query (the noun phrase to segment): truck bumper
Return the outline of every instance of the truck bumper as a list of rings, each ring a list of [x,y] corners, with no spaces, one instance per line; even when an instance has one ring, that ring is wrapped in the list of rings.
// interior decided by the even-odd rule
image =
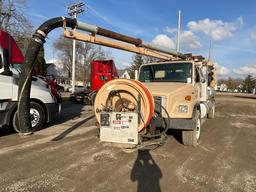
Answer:
[[[61,104],[53,103],[48,103],[46,104],[45,104],[47,111],[47,123],[51,121],[60,113],[61,109]]]
[[[166,119],[167,122],[169,120],[169,129],[173,129],[186,130],[192,130],[196,128],[196,121],[194,121],[194,119]]]
[[[191,130],[195,129],[196,125],[196,121],[193,119],[180,119],[168,118],[164,118],[165,122],[168,122],[169,126],[168,125],[168,129],[187,130]],[[162,123],[163,123],[161,118],[157,118],[150,122],[153,123],[154,123],[156,127],[161,127]]]

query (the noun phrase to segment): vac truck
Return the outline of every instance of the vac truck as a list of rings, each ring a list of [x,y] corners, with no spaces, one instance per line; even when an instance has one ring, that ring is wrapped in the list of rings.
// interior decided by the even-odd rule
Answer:
[[[0,128],[6,126],[14,128],[15,131],[20,132],[18,120],[18,85],[20,74],[18,70],[13,67],[14,64],[21,64],[25,61],[21,51],[18,47],[14,39],[6,32],[0,29],[0,95]],[[36,77],[32,77],[31,95],[30,102],[29,119],[31,122],[33,132],[34,131],[41,129],[45,123],[51,121],[56,115],[60,109],[60,104],[58,104],[48,88],[46,82]]]
[[[47,21],[36,30],[26,55],[27,60],[23,66],[22,74],[30,76],[29,70],[34,64],[34,59],[45,40],[45,38],[50,31],[58,27],[63,27],[64,37],[68,38],[105,46],[148,56],[158,58],[161,62],[145,64],[140,67],[138,79],[134,80],[122,79],[114,79],[108,82],[101,87],[96,96],[94,104],[94,112],[100,128],[100,140],[102,141],[133,144],[137,145],[144,141],[162,137],[170,129],[182,130],[182,139],[184,144],[194,146],[198,145],[201,131],[202,119],[213,118],[215,111],[214,88],[216,85],[216,73],[214,63],[205,59],[201,56],[194,56],[191,54],[183,54],[174,50],[143,41],[139,38],[135,38],[100,27],[79,21],[73,18],[57,17]],[[22,111],[28,111],[27,89],[29,89],[30,82],[23,78],[20,82],[20,87],[27,87],[24,90],[20,89],[20,95],[25,97],[20,97],[20,109],[19,118],[26,120],[27,116],[23,115]],[[27,120],[23,125],[25,133],[31,131],[30,125]]]
[[[182,138],[183,144],[195,146],[199,143],[202,121],[202,119],[214,117],[215,109],[215,102],[214,97],[215,91],[214,64],[210,61],[201,61],[191,58],[190,60],[172,61],[145,64],[140,67],[138,80],[127,80],[123,79],[113,80],[104,85],[99,91],[96,97],[94,107],[95,114],[100,126],[100,136],[103,141],[137,144],[143,138],[150,138],[159,137],[169,129],[176,129],[182,131]]]

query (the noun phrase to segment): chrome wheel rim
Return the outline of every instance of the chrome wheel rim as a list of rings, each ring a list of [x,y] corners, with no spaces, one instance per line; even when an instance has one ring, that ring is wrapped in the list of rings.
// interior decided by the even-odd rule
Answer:
[[[39,110],[37,110],[33,108],[30,109],[30,113],[31,123],[32,127],[34,127],[39,123],[40,119],[40,115],[38,111]]]

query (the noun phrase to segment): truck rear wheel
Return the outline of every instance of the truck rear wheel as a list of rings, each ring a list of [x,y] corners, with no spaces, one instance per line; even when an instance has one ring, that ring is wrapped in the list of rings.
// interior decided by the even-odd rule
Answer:
[[[30,114],[32,129],[34,131],[36,131],[42,128],[45,122],[46,118],[45,111],[44,113],[44,108],[39,104],[35,102],[31,102],[30,105]],[[18,117],[18,110],[16,110],[13,116],[12,121],[12,126],[16,132],[20,132],[20,130],[17,115]]]
[[[184,145],[191,146],[197,146],[199,142],[201,131],[201,122],[200,113],[201,112],[197,111],[194,117],[196,123],[196,127],[192,130],[186,131],[182,131],[182,140]]]
[[[207,116],[209,119],[213,119],[215,116],[215,104],[214,104],[208,113]]]

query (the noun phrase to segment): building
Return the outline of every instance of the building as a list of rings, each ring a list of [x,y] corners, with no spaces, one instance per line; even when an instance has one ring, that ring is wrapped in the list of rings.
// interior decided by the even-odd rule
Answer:
[[[47,74],[49,75],[56,74],[55,76],[59,77],[68,78],[69,76],[68,71],[65,69],[64,64],[61,60],[55,59],[50,59],[52,60],[48,60],[46,64],[47,65],[47,69],[49,66],[49,70],[48,68],[47,70]]]
[[[122,69],[124,70],[118,70],[119,79],[120,78],[131,79],[131,78],[129,74],[127,69]]]
[[[219,86],[217,86],[217,90],[223,92],[227,92],[228,90],[228,88],[226,84],[223,83]]]
[[[48,77],[49,76],[54,76],[54,77],[58,76],[58,71],[54,63],[46,63],[46,68]]]

